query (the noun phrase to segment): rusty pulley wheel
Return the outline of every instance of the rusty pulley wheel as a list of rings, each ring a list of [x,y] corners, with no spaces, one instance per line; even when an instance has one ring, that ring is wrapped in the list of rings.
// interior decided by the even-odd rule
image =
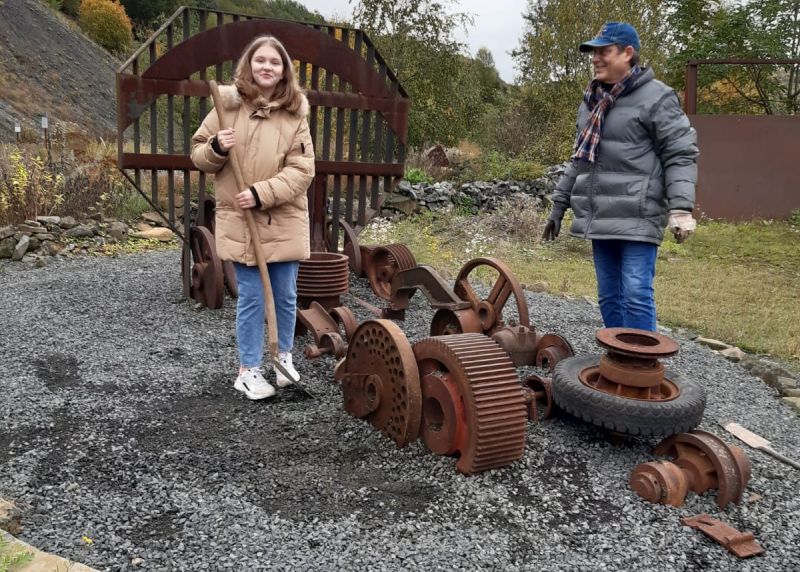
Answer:
[[[223,260],[222,264],[224,279],[224,287],[232,298],[238,298],[238,285],[233,262],[228,260]],[[216,220],[215,216],[216,208],[215,197],[206,197],[202,207],[203,211],[203,224],[198,226],[206,227],[217,240],[215,234]]]
[[[728,444],[715,435],[705,431],[697,430],[690,433],[680,433],[667,438],[656,446],[654,454],[673,457],[672,461],[660,461],[643,463],[634,468],[630,478],[631,488],[644,499],[654,503],[682,506],[688,490],[699,494],[717,488],[717,504],[721,509],[731,502],[739,503],[751,474],[751,465],[744,452],[740,447]]]
[[[535,362],[536,366],[548,370],[552,373],[559,362],[575,355],[574,349],[569,341],[561,335],[555,334],[546,334],[539,339],[536,348],[536,353]]]
[[[366,274],[374,293],[382,299],[391,300],[391,280],[397,272],[416,267],[416,260],[408,247],[403,244],[392,244],[376,248],[373,253],[369,264],[365,269]]]
[[[329,252],[337,252],[348,256],[349,268],[359,277],[362,273],[362,266],[361,251],[355,230],[346,222],[340,218],[339,225],[340,234],[336,244],[333,243],[333,225],[330,220],[326,226],[326,241]]]
[[[506,465],[520,458],[524,452],[527,417],[525,398],[515,370],[507,354],[491,339],[480,334],[468,333],[428,338],[414,344],[414,353],[419,369],[423,400],[421,439],[430,450],[441,455],[460,455],[455,467],[460,473],[471,474]]]
[[[399,327],[389,320],[367,320],[358,327],[349,342],[341,380],[345,410],[352,415],[363,419],[381,431],[401,447],[416,440],[419,434],[421,415],[421,396],[419,375],[412,348],[405,335]]]
[[[216,253],[214,237],[206,227],[190,227],[189,236],[189,248],[192,258],[190,296],[204,306],[210,309],[218,309],[222,307],[224,294],[224,278],[222,262]]]
[[[497,259],[488,257],[474,259],[467,262],[461,269],[455,280],[454,291],[459,298],[470,303],[472,311],[476,314],[483,334],[490,335],[504,326],[503,313],[506,304],[512,295],[515,299],[518,311],[518,317],[517,324],[531,328],[526,299],[520,283],[505,263]],[[478,296],[470,284],[468,279],[473,270],[487,266],[494,269],[498,275],[487,297],[483,300]]]

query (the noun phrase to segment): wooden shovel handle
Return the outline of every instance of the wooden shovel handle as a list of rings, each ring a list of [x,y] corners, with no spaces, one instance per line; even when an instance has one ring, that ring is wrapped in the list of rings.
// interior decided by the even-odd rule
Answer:
[[[242,209],[250,236],[250,242],[253,247],[263,286],[265,301],[265,309],[269,341],[268,346],[270,355],[277,361],[278,355],[278,341],[276,315],[271,283],[261,246],[260,236],[251,209]],[[218,87],[215,81],[211,80],[209,86],[219,122],[220,130],[227,128],[223,114],[223,107]],[[234,176],[239,192],[246,189],[237,158],[237,147],[235,146],[229,150],[229,163],[233,170]]]

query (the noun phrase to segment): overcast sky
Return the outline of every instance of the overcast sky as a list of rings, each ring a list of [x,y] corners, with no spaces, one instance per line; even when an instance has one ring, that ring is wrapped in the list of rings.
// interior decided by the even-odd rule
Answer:
[[[504,81],[511,83],[516,74],[509,52],[517,47],[523,30],[523,21],[521,15],[527,6],[527,0],[460,0],[452,5],[451,10],[472,14],[475,23],[465,34],[460,29],[456,38],[467,44],[469,52],[473,57],[480,47],[485,46],[492,52],[497,70]],[[352,21],[352,5],[346,0],[300,0],[300,2],[310,10],[318,12],[327,18],[335,17],[340,20]]]

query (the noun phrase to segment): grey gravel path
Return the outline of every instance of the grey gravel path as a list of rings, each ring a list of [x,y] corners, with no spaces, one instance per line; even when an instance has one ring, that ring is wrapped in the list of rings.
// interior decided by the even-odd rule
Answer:
[[[628,474],[637,463],[652,459],[653,440],[635,440],[614,446],[602,432],[566,416],[528,428],[525,458],[511,466],[468,478],[455,473],[453,459],[431,455],[418,442],[400,451],[368,425],[343,413],[339,388],[332,381],[332,359],[305,362],[300,351],[309,339],[299,339],[295,354],[298,368],[321,398],[313,402],[289,388],[268,402],[249,402],[231,388],[236,364],[232,301],[219,311],[198,310],[180,294],[177,250],[121,257],[60,260],[38,270],[17,263],[0,267],[0,496],[16,500],[24,509],[23,541],[104,570],[455,570],[800,570],[800,473],[752,450],[753,477],[744,497],[760,498],[719,512],[712,494],[690,496],[682,509],[646,504],[627,488]],[[783,453],[800,459],[800,418],[778,399],[774,391],[742,369],[690,341],[681,340],[681,353],[668,364],[707,387],[708,403],[703,427],[728,439],[716,422],[731,417],[767,438]],[[530,293],[530,312],[538,331],[565,334],[579,353],[595,352],[594,333],[601,325],[598,310],[589,303]],[[678,521],[680,517],[705,512],[754,533],[766,554],[743,562]],[[425,336],[433,312],[416,296],[404,327],[412,342]],[[365,281],[353,280],[352,292],[369,297]]]

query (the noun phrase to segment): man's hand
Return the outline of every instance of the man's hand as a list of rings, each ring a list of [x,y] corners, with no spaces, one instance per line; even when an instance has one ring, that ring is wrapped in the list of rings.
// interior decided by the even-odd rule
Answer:
[[[561,219],[557,217],[554,217],[551,215],[547,222],[542,235],[542,239],[546,241],[554,241],[560,232],[561,223]]]
[[[690,212],[680,211],[670,211],[668,221],[668,228],[673,234],[677,242],[680,243],[684,242],[696,229],[696,221]]]

